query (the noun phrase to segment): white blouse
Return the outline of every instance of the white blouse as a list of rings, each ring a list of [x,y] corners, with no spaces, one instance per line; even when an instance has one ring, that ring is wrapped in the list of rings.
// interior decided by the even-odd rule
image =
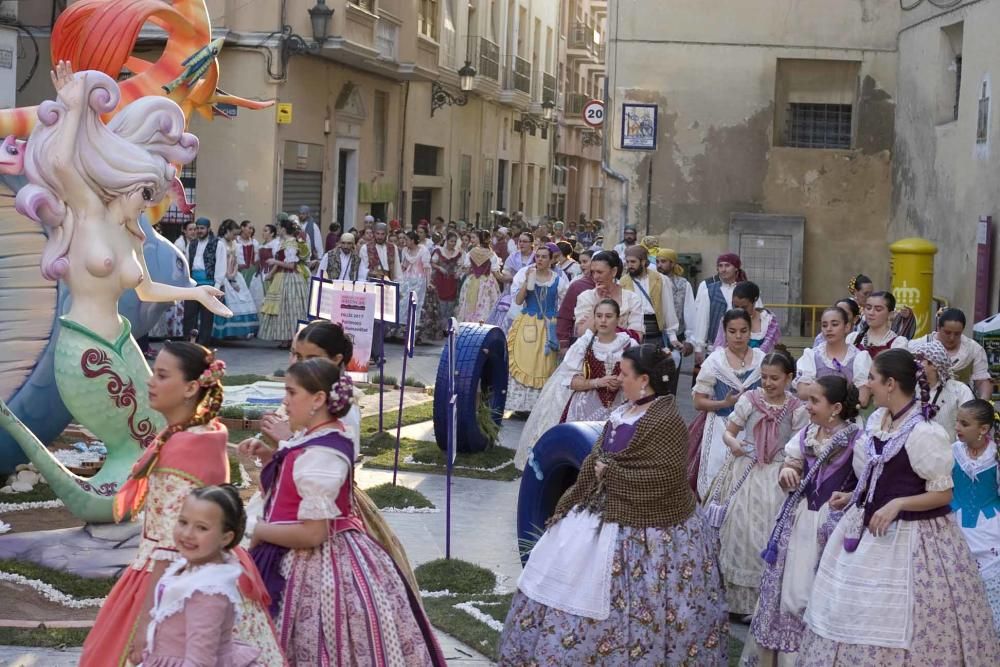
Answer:
[[[797,374],[796,383],[807,383],[815,381],[817,373],[817,358],[825,367],[834,367],[833,360],[826,353],[826,343],[821,343],[814,348],[806,348],[796,365]],[[867,384],[871,363],[871,357],[867,351],[860,350],[849,344],[847,355],[843,361],[837,360],[843,365],[851,368],[854,385],[859,388]]]
[[[890,349],[906,348],[908,345],[908,339],[902,336],[897,335],[892,340]],[[848,334],[846,341],[850,345],[855,345],[860,332],[852,332]],[[869,340],[870,344],[884,344],[884,339],[881,340],[876,342]],[[890,332],[887,336],[891,335],[894,332]]]
[[[591,341],[596,335],[589,329],[568,349],[562,363],[562,368],[570,371],[561,375],[561,383],[568,388],[575,376],[583,372],[586,350]],[[597,339],[593,341],[592,352],[597,360],[612,366],[620,360],[624,351],[637,343],[629,335],[623,332],[618,332],[610,343],[605,343]]]
[[[912,469],[920,477],[926,481],[926,492],[943,491],[953,488],[952,470],[954,463],[952,444],[946,431],[936,422],[921,422],[914,427],[904,445]],[[867,433],[885,441],[892,437],[892,432],[883,430],[884,419],[889,416],[886,408],[879,408],[868,418]],[[858,442],[853,451],[853,465],[856,475],[861,476],[867,464],[867,448],[864,442]],[[920,410],[918,405],[910,410]],[[902,418],[899,423],[903,423],[906,418]]]
[[[619,303],[620,311],[619,326],[631,331],[644,332],[645,328],[643,322],[643,304],[642,299],[638,293],[622,289]],[[589,327],[593,320],[594,309],[601,299],[598,297],[596,288],[582,292],[578,296],[574,313],[574,322],[578,326],[583,322]]]
[[[323,519],[333,519],[342,515],[336,504],[336,500],[344,483],[348,480],[351,469],[351,462],[341,453],[333,449],[325,447],[316,447],[308,449],[295,459],[292,476],[297,490],[302,499],[298,512],[298,520]],[[288,440],[279,443],[279,450],[294,446],[332,432],[342,433],[351,439],[351,434],[333,426],[306,434],[301,431]]]
[[[932,400],[936,399],[935,403],[939,409],[933,421],[942,426],[948,434],[950,442],[956,441],[956,428],[957,412],[962,404],[975,398],[974,394],[968,386],[956,380],[948,380],[942,388],[940,384],[930,389],[930,396]],[[937,391],[941,388],[940,395]]]

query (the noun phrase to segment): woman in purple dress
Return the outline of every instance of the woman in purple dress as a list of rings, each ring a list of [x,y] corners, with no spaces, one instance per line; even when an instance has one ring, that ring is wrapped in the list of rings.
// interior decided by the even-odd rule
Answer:
[[[728,618],[714,532],[701,515],[686,479],[687,430],[667,389],[674,362],[655,345],[647,344],[628,349],[621,360],[622,390],[628,402],[613,412],[591,454],[583,462],[578,479],[560,501],[549,528],[535,546],[520,579],[501,640],[500,663],[506,665],[658,664],[711,666],[727,664]]]

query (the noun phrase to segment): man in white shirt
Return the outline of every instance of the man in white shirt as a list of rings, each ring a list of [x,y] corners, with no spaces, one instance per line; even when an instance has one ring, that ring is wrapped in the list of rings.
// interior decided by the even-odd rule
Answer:
[[[365,281],[368,273],[361,273],[361,258],[355,250],[355,239],[353,234],[347,233],[341,235],[338,246],[325,254],[320,261],[318,269],[319,275],[331,280],[354,281]]]
[[[367,278],[378,280],[383,279],[398,281],[399,277],[399,255],[395,244],[387,241],[388,233],[388,227],[385,223],[379,222],[374,225],[374,243],[366,244],[362,247],[359,273],[363,271]]]
[[[693,327],[696,320],[695,300],[691,284],[684,276],[684,271],[678,262],[678,256],[675,250],[668,248],[660,248],[657,253],[656,260],[657,271],[666,278],[673,296],[676,313],[679,321],[678,330],[678,339],[682,342],[681,357],[691,356],[694,350],[692,342],[694,335]],[[680,370],[683,359],[676,366],[675,372],[670,381],[670,391],[676,395],[679,380]]]
[[[643,308],[643,321],[645,328],[643,342],[655,344],[670,351],[680,350],[682,345],[677,336],[679,322],[677,316],[672,291],[667,280],[657,272],[648,270],[648,253],[644,247],[636,245],[626,249],[626,273],[619,282],[621,288],[635,292],[639,295]]]
[[[299,215],[298,215],[300,226],[305,235],[310,254],[308,263],[311,271],[315,272],[318,266],[319,257],[323,254],[324,244],[324,240],[320,226],[311,213],[310,207],[306,205],[299,206]]]
[[[732,308],[732,296],[735,285],[748,279],[742,269],[740,257],[734,253],[726,253],[719,256],[717,263],[717,275],[701,283],[698,290],[696,300],[693,343],[695,348],[695,363],[699,368],[706,354],[712,351],[717,332],[726,311]]]
[[[196,238],[188,243],[185,255],[187,256],[191,275],[198,285],[214,285],[216,257],[218,243],[211,231],[211,221],[206,218],[198,218],[195,223],[196,227]],[[184,326],[184,334],[188,339],[195,338],[199,344],[206,345],[210,343],[214,315],[198,301],[185,301]]]
[[[623,234],[623,241],[615,246],[614,250],[619,256],[624,264],[626,258],[625,251],[630,247],[636,245],[637,239],[637,232],[635,226],[625,226]],[[604,241],[602,237],[600,241]]]

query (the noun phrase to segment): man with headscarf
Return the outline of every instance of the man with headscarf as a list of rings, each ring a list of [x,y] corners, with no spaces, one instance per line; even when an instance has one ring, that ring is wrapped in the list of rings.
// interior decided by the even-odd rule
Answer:
[[[638,293],[641,297],[645,330],[643,338],[643,343],[652,343],[670,351],[680,350],[682,345],[678,338],[678,318],[676,313],[672,291],[667,280],[658,272],[650,270],[647,250],[642,245],[633,245],[626,250],[626,272],[619,282],[621,288]],[[679,359],[675,358],[675,364]]]
[[[626,225],[623,232],[623,238],[622,242],[615,245],[614,250],[619,256],[624,264],[626,257],[625,253],[626,249],[636,244],[637,240],[637,231],[635,227],[630,225]]]
[[[695,349],[695,366],[700,366],[707,352],[711,352],[719,328],[726,311],[732,308],[732,295],[735,284],[748,280],[742,268],[741,258],[736,254],[731,252],[720,255],[717,260],[717,275],[701,283],[698,289],[695,305],[695,320],[693,329],[694,334],[692,342]]]
[[[300,228],[304,234],[309,251],[308,260],[310,271],[315,271],[318,265],[319,259],[323,253],[324,241],[321,228],[318,222],[314,218],[308,205],[300,206],[298,215]]]
[[[198,285],[215,285],[216,259],[218,242],[211,230],[211,221],[207,218],[201,217],[196,220],[196,237],[187,244],[187,255],[190,274]],[[206,345],[210,344],[214,314],[197,301],[184,301],[184,334],[189,340],[193,338],[200,344]]]
[[[681,353],[683,357],[690,356],[694,350],[692,342],[694,335],[693,327],[696,317],[695,300],[691,284],[684,276],[684,269],[678,262],[678,256],[675,250],[668,248],[660,248],[656,256],[656,269],[666,279],[674,301],[675,310],[678,320],[678,339],[682,342]],[[676,394],[682,360],[676,364],[675,372],[670,381],[671,391]]]
[[[359,272],[364,272],[368,279],[374,279],[378,280],[385,279],[394,281],[398,279],[399,263],[398,248],[392,243],[387,241],[388,233],[388,227],[385,223],[379,222],[374,225],[374,242],[366,244],[361,248],[361,264]]]
[[[354,234],[345,233],[340,236],[338,246],[325,254],[320,261],[318,269],[319,274],[331,280],[356,281],[363,281],[367,280],[367,274],[361,271],[361,258],[356,250]]]

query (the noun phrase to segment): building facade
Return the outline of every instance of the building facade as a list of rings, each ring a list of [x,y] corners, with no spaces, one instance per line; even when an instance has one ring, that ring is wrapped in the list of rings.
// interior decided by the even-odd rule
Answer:
[[[1000,23],[1000,0],[985,0],[981,2],[960,2],[945,10],[926,1],[902,12],[899,40],[899,87],[893,167],[894,187],[890,237],[920,236],[931,240],[939,247],[935,262],[935,293],[946,297],[971,315],[979,310],[978,317],[1000,311],[1000,278],[995,270],[991,277],[988,266],[1000,267],[1000,243],[995,241],[985,263],[977,258],[981,230],[980,221],[990,218],[994,233],[1000,210],[1000,147],[996,114],[992,113],[992,78],[1000,79],[1000,46],[992,30]]]
[[[891,213],[891,150],[893,146],[899,9],[896,3],[847,3],[834,9],[822,0],[771,0],[763,4],[729,0],[707,3],[652,0],[610,0],[608,20],[608,97],[605,138],[611,173],[605,191],[605,215],[614,236],[627,221],[681,252],[702,253],[705,274],[710,274],[717,255],[730,249],[742,253],[749,277],[760,284],[766,303],[830,303],[846,294],[850,275],[867,272],[880,288],[889,284],[888,230]],[[623,144],[623,129],[628,130],[630,144],[655,127],[656,150],[635,150]],[[656,104],[656,118],[644,117],[645,108],[625,108],[627,104]]]
[[[604,100],[607,17],[607,0],[569,0],[560,4],[560,29],[559,90],[562,102],[556,139],[552,198],[550,215],[558,219],[579,220],[581,216],[591,219],[603,218],[603,179],[600,165],[601,161],[602,129],[589,126],[582,115],[589,100]]]
[[[282,107],[260,111],[230,109],[231,119],[193,117],[190,128],[202,142],[198,160],[181,175],[201,215],[216,221],[226,217],[268,222],[280,211],[311,205],[324,225],[337,221],[350,230],[369,212],[382,220],[399,219],[409,224],[423,218],[486,220],[494,210],[521,211],[529,218],[544,216],[549,201],[553,144],[546,124],[540,120],[543,100],[555,98],[554,77],[559,19],[556,3],[549,0],[327,0],[324,4],[333,10],[327,37],[319,44],[309,19],[317,0],[268,0],[250,3],[231,0],[204,0],[215,36],[225,40],[220,57],[220,88],[245,98],[276,101]],[[37,72],[49,69],[48,38],[53,13],[52,0],[38,1],[21,14],[43,51]],[[46,76],[35,76],[16,100],[19,106],[29,105],[54,95]],[[163,44],[163,32],[145,27],[135,51],[154,60]],[[458,71],[468,60],[477,71],[473,90],[464,95],[459,89]],[[179,212],[171,211],[167,221],[180,221]]]

